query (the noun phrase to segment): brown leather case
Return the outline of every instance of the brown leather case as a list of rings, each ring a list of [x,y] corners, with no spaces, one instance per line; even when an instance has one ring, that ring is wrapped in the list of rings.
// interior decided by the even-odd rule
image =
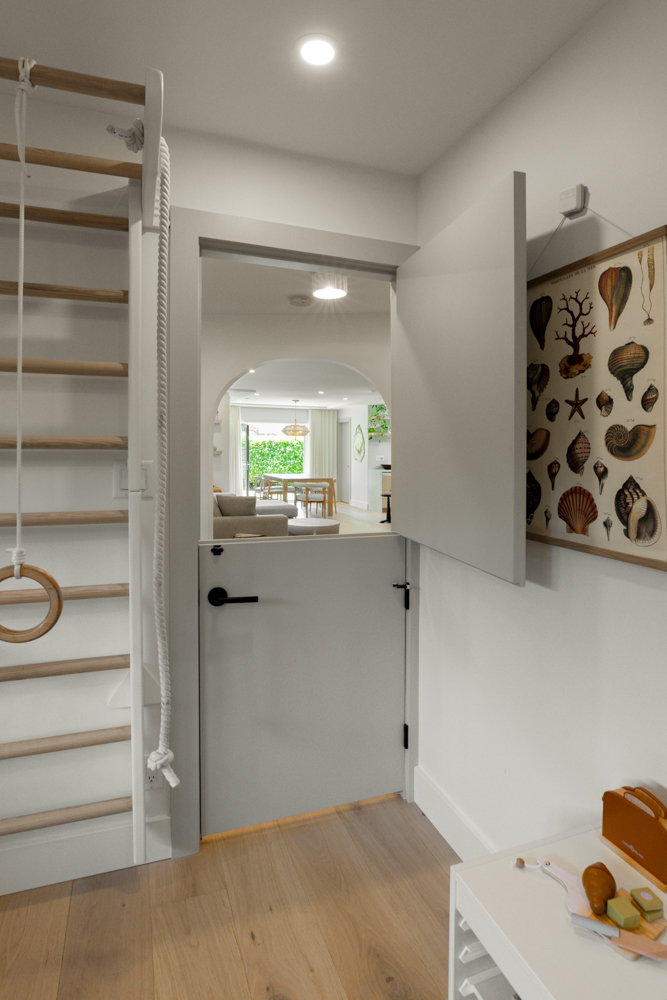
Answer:
[[[603,811],[602,836],[637,865],[652,875],[661,883],[667,883],[667,808],[647,788],[624,786],[618,789],[605,792],[603,796]]]

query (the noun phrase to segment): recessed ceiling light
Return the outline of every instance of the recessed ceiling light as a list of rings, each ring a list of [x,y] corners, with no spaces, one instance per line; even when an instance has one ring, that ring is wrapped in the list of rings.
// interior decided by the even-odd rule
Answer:
[[[255,373],[255,370],[253,369],[249,369],[249,373]]]
[[[348,397],[343,397],[343,401],[347,401],[348,399]]]
[[[316,273],[313,278],[313,294],[316,298],[331,300],[341,298],[347,296],[347,278],[345,275]]]
[[[324,394],[324,391],[319,391],[318,395],[319,394]]]
[[[334,59],[336,52],[332,40],[322,35],[311,35],[303,38],[298,42],[298,48],[301,56],[308,64],[319,66],[328,64]]]

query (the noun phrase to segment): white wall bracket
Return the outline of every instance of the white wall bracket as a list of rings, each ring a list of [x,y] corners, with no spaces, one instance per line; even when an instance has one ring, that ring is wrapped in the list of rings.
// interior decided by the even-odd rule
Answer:
[[[559,212],[567,218],[578,214],[584,209],[586,201],[587,189],[585,185],[581,184],[577,184],[561,191],[559,197]]]

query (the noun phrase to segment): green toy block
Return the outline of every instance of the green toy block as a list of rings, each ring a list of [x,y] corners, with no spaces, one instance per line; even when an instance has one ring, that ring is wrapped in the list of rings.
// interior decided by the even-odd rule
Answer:
[[[649,887],[639,887],[631,891],[631,895],[635,904],[640,910],[645,919],[650,922],[660,919],[663,915],[663,903]]]
[[[637,908],[628,900],[623,897],[617,897],[607,901],[607,916],[610,918],[620,927],[627,930],[636,928],[640,926],[641,915]]]

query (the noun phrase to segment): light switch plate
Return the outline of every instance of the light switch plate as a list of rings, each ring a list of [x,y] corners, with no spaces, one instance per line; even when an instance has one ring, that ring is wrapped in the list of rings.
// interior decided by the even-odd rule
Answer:
[[[113,480],[112,495],[114,499],[128,499],[128,469],[126,463],[113,463]],[[155,464],[153,460],[142,460],[141,465],[142,470],[141,477],[141,491],[143,499],[150,499],[154,497],[155,491],[155,479],[154,468]]]

